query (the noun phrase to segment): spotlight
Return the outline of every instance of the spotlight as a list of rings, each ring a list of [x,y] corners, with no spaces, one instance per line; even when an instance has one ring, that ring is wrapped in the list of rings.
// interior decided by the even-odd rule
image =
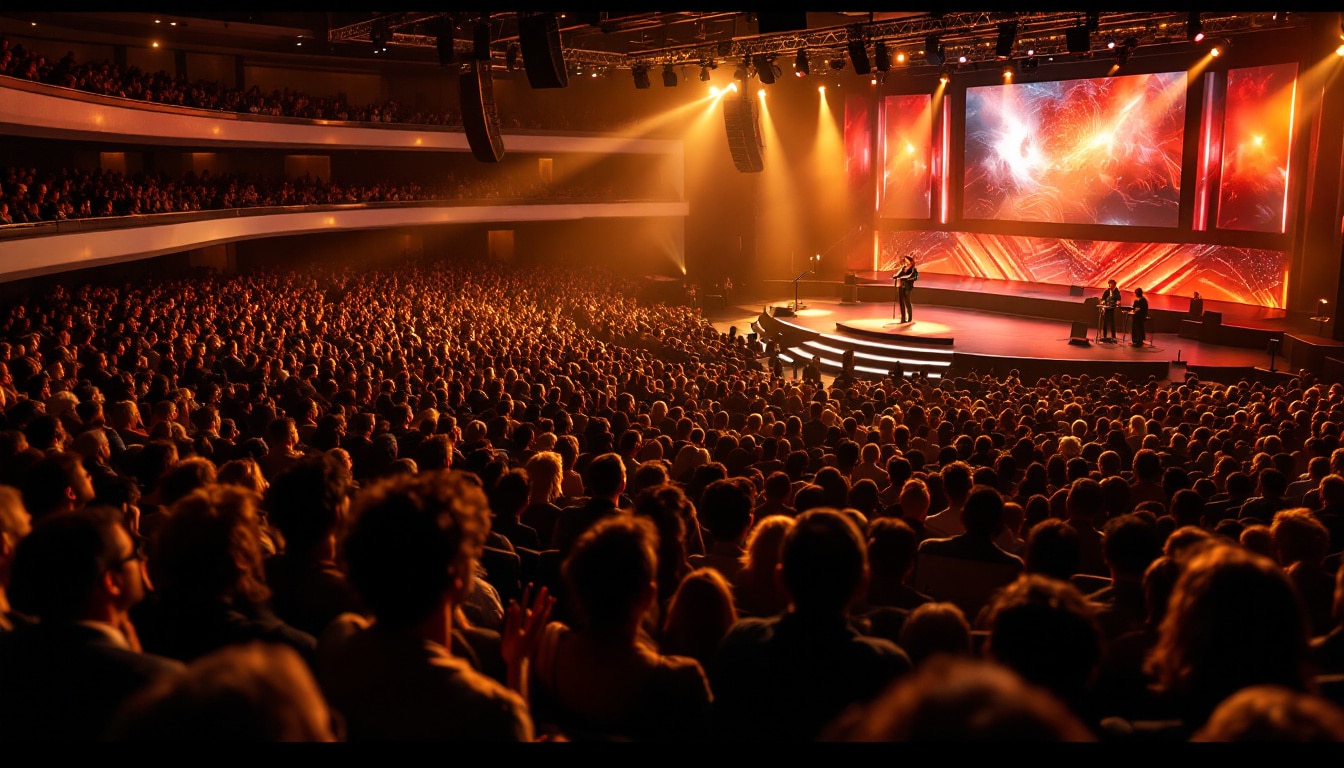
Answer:
[[[904,64],[908,61],[905,53],[901,52],[896,55],[895,59],[897,64]]]
[[[964,64],[968,63],[968,58],[964,55],[960,55],[958,58],[958,64]]]
[[[925,45],[925,54],[926,62],[931,65],[938,66],[942,65],[945,61],[945,54],[943,46],[938,35],[935,34],[926,36]]]
[[[1336,49],[1335,53],[1340,57],[1344,57],[1344,44],[1342,44]]]
[[[842,55],[840,56],[829,60],[828,65],[832,71],[839,71],[844,69],[846,65],[846,62]]]
[[[946,84],[950,81],[951,77],[951,71],[945,67],[940,71],[940,75],[939,79],[942,84]]]
[[[773,62],[773,56],[768,56],[764,54],[757,54],[754,58],[755,67],[757,75],[761,83],[767,85],[775,84],[778,73],[778,68]]]
[[[1210,50],[1210,55],[1216,58],[1220,56],[1222,52],[1219,46],[1215,45]]]
[[[699,79],[703,82],[709,82],[711,79],[710,67],[706,65],[702,65],[701,67]]]
[[[1079,54],[1088,53],[1091,47],[1090,36],[1090,32],[1087,26],[1079,25],[1066,30],[1066,47],[1068,52],[1072,54]]]
[[[1005,80],[1011,80],[1013,73],[1013,66],[1010,64],[1006,64],[1002,70],[1003,76]]]
[[[1019,72],[1025,74],[1031,73],[1037,70],[1039,63],[1038,59],[1032,55],[1026,58],[1018,60],[1017,64]]]
[[[665,87],[675,87],[678,83],[678,76],[671,62],[664,65],[662,76]]]
[[[506,52],[506,67],[508,71],[516,71],[518,68],[518,61],[520,53],[520,48],[518,43],[510,44]]]
[[[998,29],[998,36],[996,46],[996,54],[997,58],[1004,59],[1011,57],[1013,48],[1015,44],[1018,30],[1018,22],[1014,20],[1005,22],[999,24]]]
[[[1110,50],[1114,50],[1117,46],[1117,42],[1112,38],[1107,39],[1107,48]]]
[[[1186,31],[1187,39],[1191,42],[1201,42],[1204,38],[1202,19],[1200,12],[1190,12],[1188,18]]]
[[[876,69],[880,72],[887,72],[890,68],[890,57],[886,45],[884,41],[878,40],[874,46],[874,56]]]
[[[635,64],[631,70],[636,89],[647,89],[651,87],[651,82],[649,76],[649,66],[646,64]]]
[[[810,74],[810,67],[807,55],[806,50],[800,48],[797,52],[794,66],[796,76],[801,77]]]

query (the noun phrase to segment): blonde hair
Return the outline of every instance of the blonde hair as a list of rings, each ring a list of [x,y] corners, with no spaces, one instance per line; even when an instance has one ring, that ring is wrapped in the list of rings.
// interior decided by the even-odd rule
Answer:
[[[535,454],[527,461],[525,469],[529,480],[530,494],[542,496],[548,502],[553,501],[561,495],[561,488],[563,473],[562,457],[556,452],[552,451],[542,451]]]

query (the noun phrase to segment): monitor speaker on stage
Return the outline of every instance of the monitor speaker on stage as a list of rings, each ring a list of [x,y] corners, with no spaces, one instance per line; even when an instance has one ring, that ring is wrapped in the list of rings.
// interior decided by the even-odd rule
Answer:
[[[1082,346],[1090,346],[1090,342],[1088,338],[1089,332],[1089,328],[1087,323],[1083,321],[1073,321],[1071,325],[1070,337],[1068,341],[1069,345]]]

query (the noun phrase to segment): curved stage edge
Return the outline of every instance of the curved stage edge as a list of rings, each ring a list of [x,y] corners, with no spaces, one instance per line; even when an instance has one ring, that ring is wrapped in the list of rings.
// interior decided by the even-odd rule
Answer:
[[[1244,379],[1278,383],[1305,369],[1326,381],[1344,381],[1344,344],[1320,334],[1328,329],[1321,324],[1279,310],[1206,302],[1204,316],[1192,317],[1188,298],[1162,297],[1154,299],[1148,343],[1141,347],[1098,341],[1095,291],[1033,284],[1028,288],[966,278],[929,274],[915,291],[915,321],[907,324],[895,321],[891,281],[850,284],[815,282],[798,286],[802,304],[794,315],[791,281],[786,292],[768,281],[755,287],[765,306],[740,307],[734,321],[751,327],[763,341],[778,341],[786,372],[796,357],[802,365],[814,354],[825,373],[840,373],[843,354],[853,350],[855,375],[872,379],[887,375],[899,360],[904,372],[925,371],[933,378],[977,372],[1003,375],[1014,368],[1026,380],[1063,373],[1108,376],[1119,372],[1134,380],[1182,380],[1190,372],[1207,381],[1234,382]],[[1085,339],[1078,339],[1079,322],[1086,330]],[[1271,338],[1279,341],[1271,359]]]

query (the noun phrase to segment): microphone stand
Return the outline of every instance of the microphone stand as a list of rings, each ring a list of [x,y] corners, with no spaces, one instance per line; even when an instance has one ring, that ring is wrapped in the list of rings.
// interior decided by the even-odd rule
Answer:
[[[809,274],[813,274],[813,270],[809,269],[797,276],[793,281],[795,292],[794,312],[797,313],[799,309],[798,284],[801,279]]]

